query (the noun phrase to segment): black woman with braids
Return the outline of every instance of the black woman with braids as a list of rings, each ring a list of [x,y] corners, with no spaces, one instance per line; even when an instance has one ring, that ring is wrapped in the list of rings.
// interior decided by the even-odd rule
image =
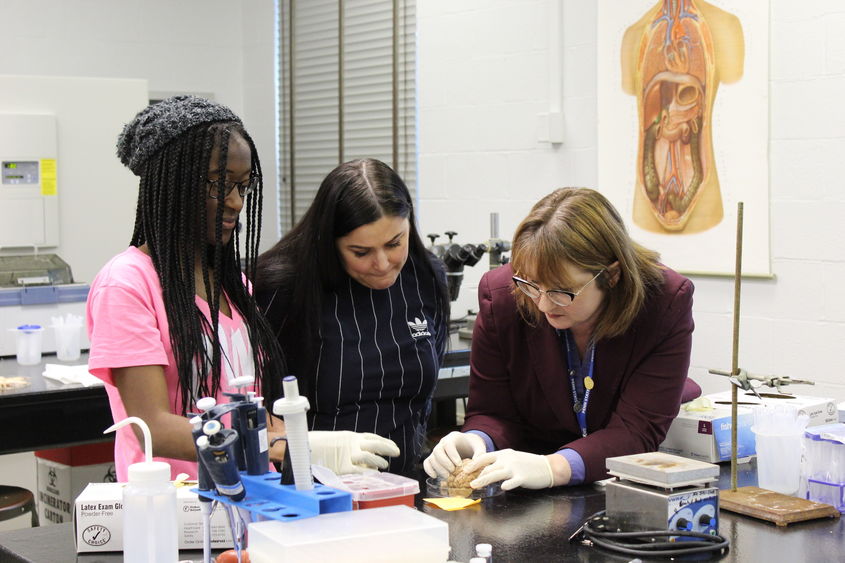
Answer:
[[[129,248],[112,258],[94,279],[88,299],[87,316],[90,344],[89,371],[105,382],[114,420],[136,415],[146,421],[152,432],[154,455],[170,463],[173,475],[183,472],[196,477],[195,450],[186,413],[195,410],[194,401],[207,395],[221,399],[233,379],[250,375],[257,391],[269,402],[280,396],[281,380],[286,373],[284,358],[273,332],[258,311],[247,279],[254,278],[261,223],[262,179],[257,150],[240,120],[230,109],[201,98],[179,95],[146,108],[125,126],[117,142],[117,156],[140,180],[135,226]],[[118,480],[126,480],[128,466],[144,458],[139,433],[125,427],[119,430],[114,447]],[[268,441],[284,432],[283,422],[270,416]],[[270,450],[271,460],[282,461],[285,443],[279,440]],[[244,235],[239,235],[241,211],[246,217]]]

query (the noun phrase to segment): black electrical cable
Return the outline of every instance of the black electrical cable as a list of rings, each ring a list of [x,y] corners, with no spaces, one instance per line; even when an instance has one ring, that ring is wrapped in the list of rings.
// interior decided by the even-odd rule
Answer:
[[[695,553],[722,552],[729,548],[729,541],[721,535],[712,535],[699,532],[676,530],[656,530],[631,532],[609,531],[604,529],[610,522],[604,511],[600,511],[589,518],[569,541],[579,541],[585,545],[594,545],[612,551],[629,555],[653,557],[673,557]],[[696,540],[655,542],[652,538],[677,536],[695,538]]]

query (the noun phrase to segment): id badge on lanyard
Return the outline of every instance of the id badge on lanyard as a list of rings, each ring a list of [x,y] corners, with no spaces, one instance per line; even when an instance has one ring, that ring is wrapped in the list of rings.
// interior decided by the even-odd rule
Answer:
[[[571,333],[567,330],[565,333],[565,339],[569,371],[570,384],[573,401],[573,407],[581,432],[582,437],[586,437],[588,433],[586,415],[591,392],[594,386],[593,374],[595,354],[595,345],[591,343],[588,349],[588,358],[586,366],[580,364],[577,351],[574,345],[570,343]],[[586,370],[586,374],[583,378],[583,383],[585,391],[583,397],[579,400],[576,384],[576,378],[579,373],[584,373]],[[578,370],[573,366],[578,366]]]

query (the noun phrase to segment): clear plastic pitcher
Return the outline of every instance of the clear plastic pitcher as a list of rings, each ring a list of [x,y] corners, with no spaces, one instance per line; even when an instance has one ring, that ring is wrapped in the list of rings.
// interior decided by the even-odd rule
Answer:
[[[752,427],[756,440],[758,487],[792,496],[797,494],[799,490],[801,473],[801,459],[803,432],[803,428],[789,429],[779,432],[768,432]]]
[[[41,362],[42,346],[42,336],[43,328],[39,325],[22,325],[12,330],[16,331],[16,355],[18,364],[26,366],[29,365],[36,365]]]
[[[758,486],[762,488],[792,496],[798,495],[801,484],[801,469],[802,447],[804,431],[809,421],[809,416],[792,405],[764,405],[754,407],[754,424],[751,428],[755,435],[757,460]]]
[[[801,483],[801,444],[804,433],[803,429],[776,434],[769,432],[763,432],[751,427],[754,432],[757,442],[757,483],[761,489],[766,489],[787,495],[795,496]]]

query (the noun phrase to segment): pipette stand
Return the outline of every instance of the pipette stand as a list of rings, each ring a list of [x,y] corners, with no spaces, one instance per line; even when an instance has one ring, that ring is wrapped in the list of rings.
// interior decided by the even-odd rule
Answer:
[[[274,472],[269,472],[263,475],[251,475],[241,471],[241,478],[247,495],[241,500],[234,503],[230,498],[213,491],[202,491],[196,488],[192,490],[202,497],[218,501],[224,504],[249,511],[252,516],[252,521],[272,520],[291,521],[329,513],[352,511],[352,494],[315,483],[312,490],[296,490],[295,485],[280,485],[281,474]]]

